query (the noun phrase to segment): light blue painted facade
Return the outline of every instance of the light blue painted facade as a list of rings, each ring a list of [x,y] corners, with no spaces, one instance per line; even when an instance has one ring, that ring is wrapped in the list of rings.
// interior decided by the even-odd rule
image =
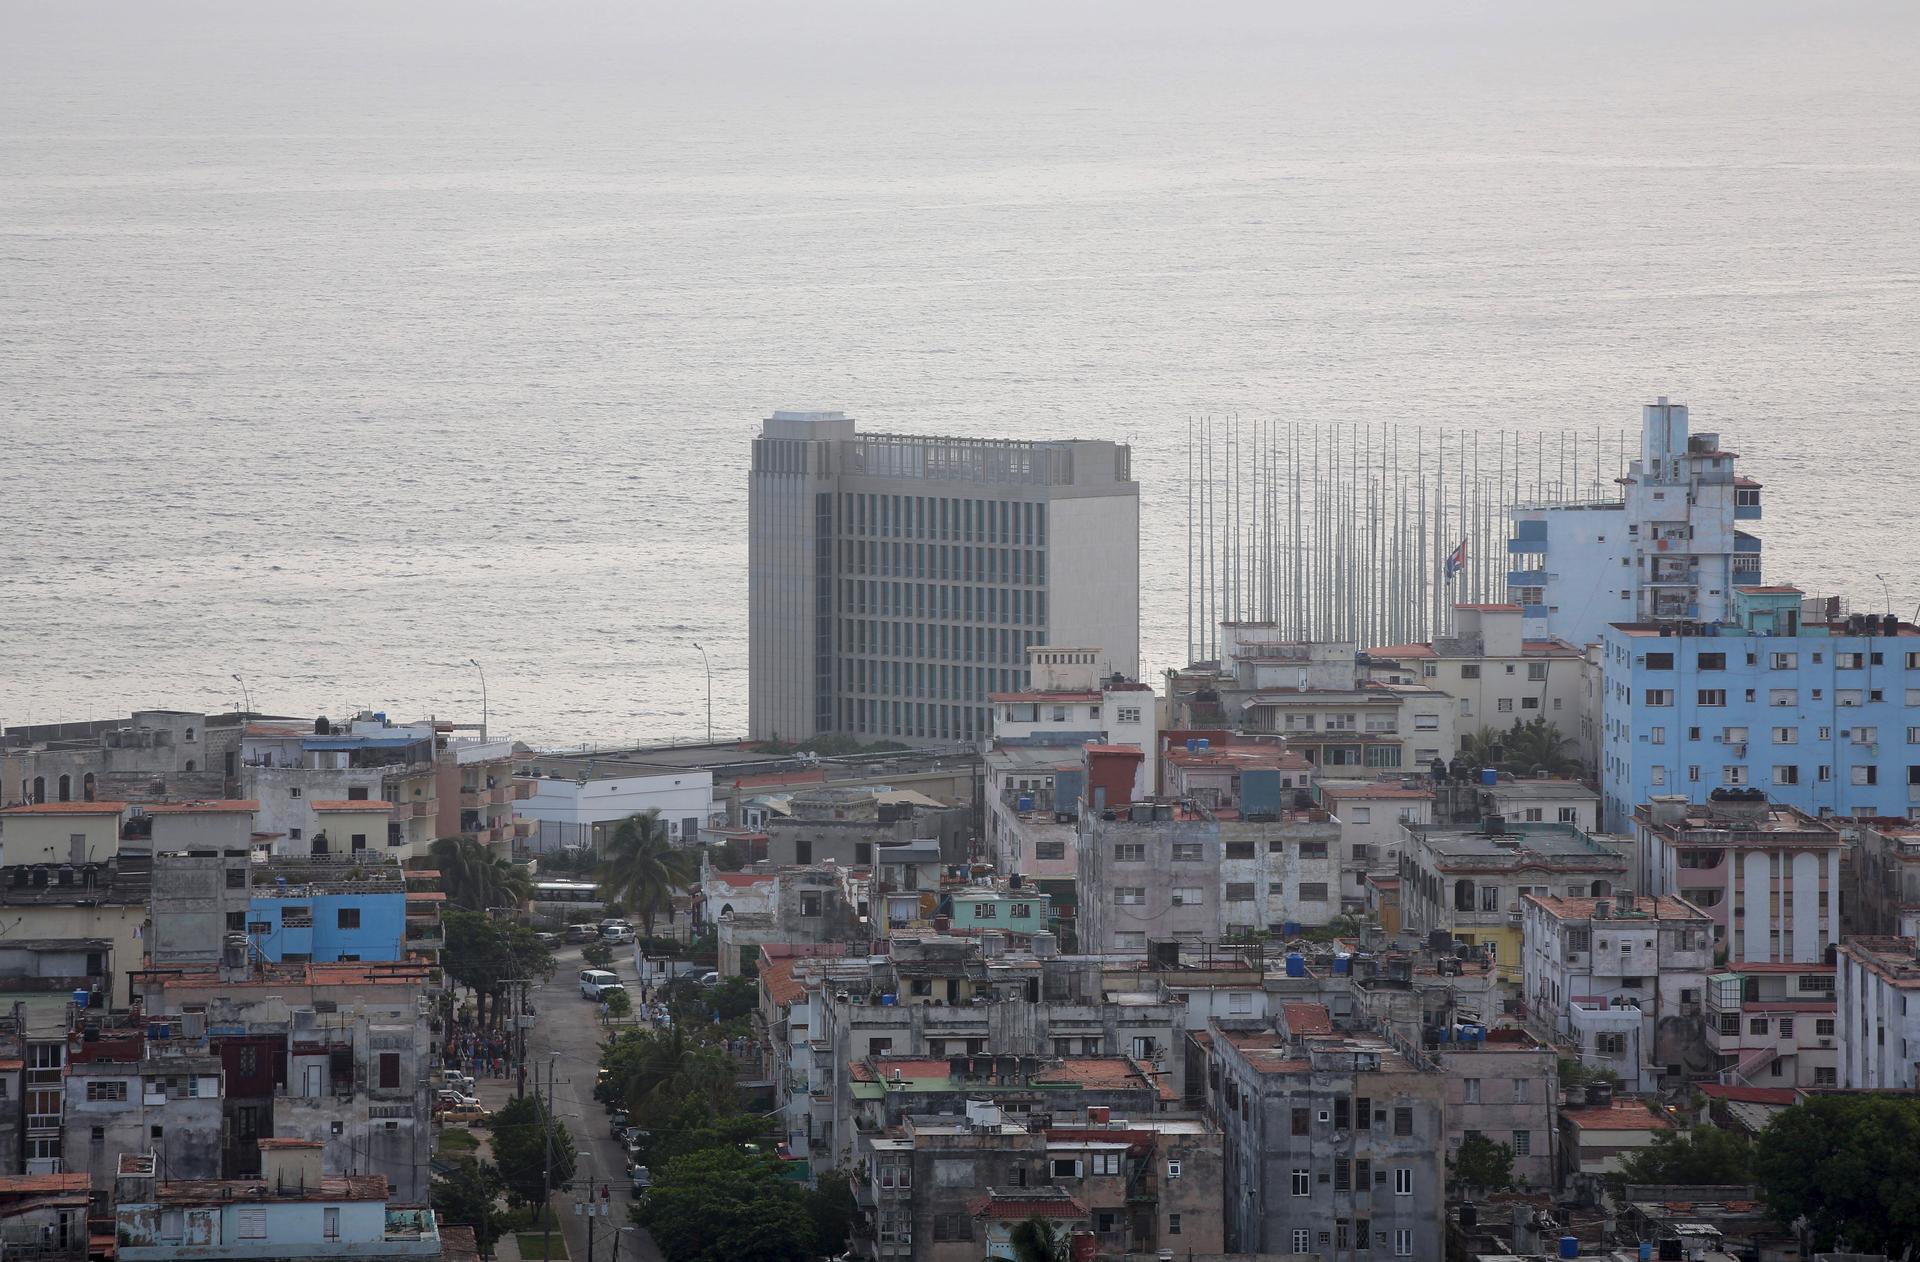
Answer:
[[[1718,434],[1690,432],[1687,407],[1662,399],[1643,407],[1641,452],[1628,466],[1618,501],[1517,506],[1510,513],[1508,600],[1523,607],[1527,639],[1559,639],[1581,647],[1599,641],[1605,627],[1615,622],[1722,621],[1727,617],[1735,587],[1761,583],[1761,541],[1735,525],[1761,518],[1760,484],[1736,476],[1737,455],[1720,449]]]
[[[1630,831],[1632,809],[1656,795],[1680,795],[1701,803],[1715,787],[1754,787],[1809,814],[1910,817],[1920,805],[1920,629],[1902,623],[1891,636],[1877,617],[1871,626],[1801,622],[1802,594],[1789,588],[1736,592],[1735,623],[1707,626],[1705,634],[1661,635],[1658,626],[1612,626],[1603,635],[1602,779],[1604,816],[1608,830]]]
[[[406,898],[402,890],[371,892],[321,892],[254,895],[249,902],[248,935],[262,957],[278,963],[289,955],[302,956],[313,962],[335,962],[348,958],[364,961],[394,961],[403,958]],[[300,924],[302,910],[308,923]]]

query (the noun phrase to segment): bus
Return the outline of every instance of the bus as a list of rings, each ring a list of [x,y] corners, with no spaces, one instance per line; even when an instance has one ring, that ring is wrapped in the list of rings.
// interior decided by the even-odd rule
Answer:
[[[604,914],[605,904],[597,885],[590,882],[564,881],[550,881],[535,883],[530,903],[530,912],[536,923],[558,925],[579,921],[596,921]]]

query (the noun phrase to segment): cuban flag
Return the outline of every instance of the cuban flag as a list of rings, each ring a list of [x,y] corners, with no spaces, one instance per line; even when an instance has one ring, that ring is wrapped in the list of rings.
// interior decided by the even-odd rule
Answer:
[[[1466,559],[1467,542],[1464,538],[1447,557],[1444,563],[1444,574],[1445,580],[1450,581],[1458,575],[1464,567]]]

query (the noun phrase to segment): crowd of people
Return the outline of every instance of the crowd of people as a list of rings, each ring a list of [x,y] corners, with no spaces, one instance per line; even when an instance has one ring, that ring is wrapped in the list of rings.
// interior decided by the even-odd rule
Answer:
[[[505,1078],[510,1075],[512,1052],[509,1035],[503,1032],[478,1029],[472,1026],[469,1014],[462,1012],[450,1030],[443,1051],[443,1064],[464,1070],[476,1078]]]

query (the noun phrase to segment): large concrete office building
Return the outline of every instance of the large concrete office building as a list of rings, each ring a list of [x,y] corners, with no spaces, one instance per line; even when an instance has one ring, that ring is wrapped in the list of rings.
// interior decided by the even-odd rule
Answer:
[[[1101,441],[1028,441],[858,433],[855,421],[838,412],[775,412],[753,444],[749,494],[750,730],[756,740],[834,733],[911,742],[978,740],[990,734],[989,694],[1022,688],[1030,645],[1100,645],[1108,672],[1138,675],[1139,512],[1127,445]]]

